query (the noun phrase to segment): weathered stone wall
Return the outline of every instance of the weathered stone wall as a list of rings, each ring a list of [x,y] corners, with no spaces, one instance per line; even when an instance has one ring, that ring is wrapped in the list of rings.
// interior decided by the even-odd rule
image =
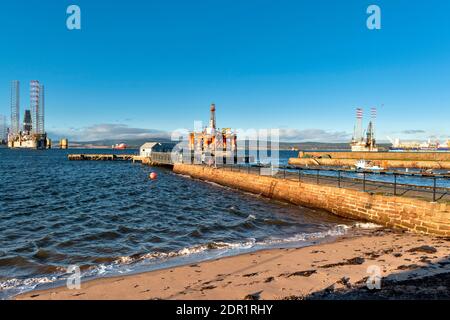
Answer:
[[[450,152],[349,152],[305,152],[301,151],[299,154],[299,159],[305,156],[312,157],[330,157],[333,159],[354,159],[358,160],[362,159],[369,160],[391,160],[414,161],[450,161]]]
[[[154,166],[171,168],[174,166],[170,164],[166,164],[155,161],[152,161],[151,157],[140,157],[135,159],[137,160],[135,161],[141,161],[141,162],[143,165]]]
[[[321,208],[342,217],[368,221],[387,226],[401,228],[416,232],[440,235],[450,236],[450,205],[443,203],[432,203],[421,200],[403,197],[374,195],[354,190],[311,184],[244,173],[233,172],[201,166],[177,164],[174,167],[174,172],[195,178],[214,182],[226,186],[262,195],[270,198],[308,207]]]
[[[370,160],[371,164],[379,166],[383,168],[409,168],[432,169],[450,169],[450,161],[432,161],[400,160]],[[354,166],[359,159],[351,159],[317,158],[290,158],[288,163],[292,165],[303,166],[318,166],[316,165],[325,166]]]

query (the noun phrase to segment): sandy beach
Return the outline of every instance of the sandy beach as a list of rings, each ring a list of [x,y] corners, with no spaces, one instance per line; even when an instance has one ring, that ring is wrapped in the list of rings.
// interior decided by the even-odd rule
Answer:
[[[81,283],[81,290],[70,290],[65,287],[30,292],[16,297],[16,299],[48,300],[87,299],[235,299],[348,299],[361,298],[370,299],[449,298],[450,240],[446,238],[440,238],[384,229],[380,230],[360,231],[356,235],[340,237],[337,241],[303,248],[273,249],[194,264],[133,275],[99,279]],[[378,269],[381,273],[381,289],[368,290],[367,285],[368,276],[374,280]]]

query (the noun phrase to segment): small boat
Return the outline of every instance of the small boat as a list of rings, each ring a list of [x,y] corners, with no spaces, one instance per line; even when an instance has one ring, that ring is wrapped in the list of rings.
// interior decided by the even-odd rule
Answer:
[[[357,170],[373,170],[375,171],[384,170],[384,168],[377,166],[370,165],[370,163],[364,160],[359,160],[356,164],[355,166]]]

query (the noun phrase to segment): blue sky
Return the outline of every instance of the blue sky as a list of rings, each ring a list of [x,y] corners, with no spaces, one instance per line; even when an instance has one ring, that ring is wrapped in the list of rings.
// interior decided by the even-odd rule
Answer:
[[[286,140],[304,140],[345,141],[354,127],[354,108],[361,107],[368,111],[373,106],[379,107],[378,140],[386,140],[387,135],[409,139],[436,136],[443,139],[450,135],[449,123],[450,115],[450,2],[445,0],[417,1],[395,0],[318,0],[302,1],[233,0],[87,1],[16,0],[1,3],[0,16],[0,114],[9,115],[9,88],[11,79],[21,80],[21,110],[29,106],[29,81],[36,78],[46,85],[46,129],[55,137],[65,135],[73,139],[88,139],[110,136],[120,138],[122,133],[133,135],[152,134],[151,129],[169,131],[179,128],[192,128],[194,120],[208,121],[209,103],[216,102],[219,127],[248,128],[282,128]],[[69,31],[66,27],[66,8],[71,4],[79,5],[82,13],[82,31]],[[366,9],[371,4],[380,5],[382,12],[382,30],[371,31],[366,28]]]

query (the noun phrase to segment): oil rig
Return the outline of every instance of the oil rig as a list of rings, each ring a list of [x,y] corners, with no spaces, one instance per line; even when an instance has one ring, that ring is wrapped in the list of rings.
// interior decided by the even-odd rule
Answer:
[[[9,148],[18,148],[41,149],[50,148],[51,142],[47,137],[45,130],[44,114],[45,104],[45,95],[44,86],[36,80],[32,80],[30,83],[30,109],[25,110],[22,127],[20,124],[20,82],[14,79],[11,83],[11,126],[9,129],[7,136],[7,144]]]
[[[210,107],[210,118],[208,126],[203,127],[200,132],[195,132],[195,130],[189,133],[189,149],[192,153],[199,154],[203,156],[219,158],[221,157],[226,158],[232,157],[235,158],[237,154],[237,134],[230,129],[232,128],[226,128],[218,129],[216,123],[216,107],[213,102]]]
[[[353,135],[352,140],[350,144],[352,152],[378,152],[375,135],[375,122],[377,114],[377,108],[371,108],[371,119],[369,122],[367,130],[363,132],[362,122],[363,122],[363,108],[356,108],[356,122]]]
[[[7,143],[7,129],[6,118],[4,115],[0,115],[0,146],[8,144]]]

